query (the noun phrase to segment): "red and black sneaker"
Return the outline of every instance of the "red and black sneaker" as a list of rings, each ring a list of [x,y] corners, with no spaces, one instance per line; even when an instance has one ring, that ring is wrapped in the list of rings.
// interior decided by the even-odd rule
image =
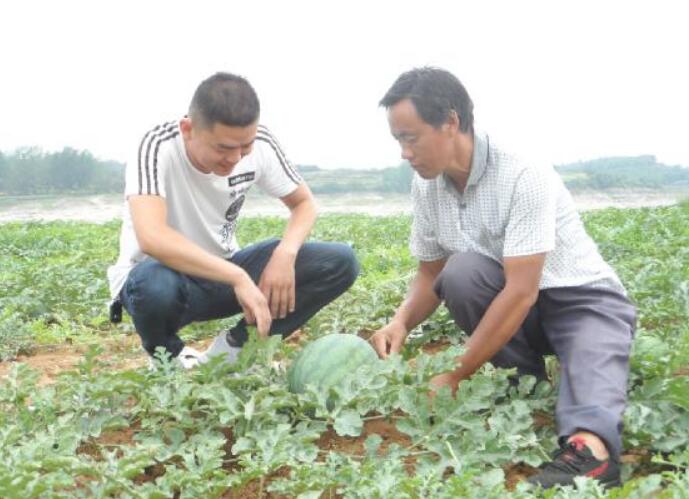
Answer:
[[[529,477],[528,482],[545,488],[549,488],[558,485],[574,485],[574,477],[583,476],[594,478],[607,488],[614,487],[621,485],[619,464],[612,458],[602,461],[595,458],[590,449],[582,439],[575,438],[565,443],[554,453],[552,461],[542,466],[540,472],[533,476]]]

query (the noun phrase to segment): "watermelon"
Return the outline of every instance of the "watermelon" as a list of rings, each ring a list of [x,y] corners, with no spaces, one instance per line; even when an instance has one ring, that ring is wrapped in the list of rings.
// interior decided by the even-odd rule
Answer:
[[[376,361],[378,357],[372,346],[365,340],[355,335],[349,334],[331,334],[319,338],[305,346],[289,368],[287,376],[289,388],[293,393],[303,393],[307,384],[315,385],[319,390],[325,391],[341,382],[349,376],[360,367]]]

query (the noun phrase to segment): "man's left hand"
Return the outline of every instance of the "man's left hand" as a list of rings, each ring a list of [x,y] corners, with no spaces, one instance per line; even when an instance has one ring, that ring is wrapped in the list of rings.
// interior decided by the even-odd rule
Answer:
[[[283,318],[289,313],[293,312],[295,308],[296,297],[295,288],[295,271],[294,267],[296,256],[284,251],[278,246],[273,253],[261,276],[259,283],[259,288],[267,299],[273,319]]]

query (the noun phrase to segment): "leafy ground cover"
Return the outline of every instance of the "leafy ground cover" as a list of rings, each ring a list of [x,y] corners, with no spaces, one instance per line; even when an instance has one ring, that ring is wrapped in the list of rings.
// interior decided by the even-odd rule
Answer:
[[[212,363],[186,373],[165,360],[158,371],[148,371],[130,323],[114,327],[107,322],[104,268],[115,258],[118,224],[53,223],[0,224],[0,376],[0,497],[443,497],[686,497],[689,477],[689,203],[665,208],[602,211],[585,214],[586,225],[609,262],[616,268],[639,309],[639,328],[634,346],[629,405],[625,415],[624,487],[610,491],[600,490],[593,482],[582,480],[577,486],[544,492],[530,489],[519,480],[533,471],[556,445],[552,416],[558,364],[550,359],[551,384],[523,378],[516,387],[509,380],[510,372],[486,366],[460,389],[457,400],[442,392],[430,403],[425,381],[448,368],[463,343],[461,336],[442,309],[414,334],[402,357],[369,366],[353,374],[345,385],[326,394],[310,390],[297,396],[288,391],[285,371],[304,341],[337,331],[366,335],[387,321],[401,299],[415,265],[407,249],[409,217],[326,216],[318,220],[314,239],[348,241],[355,247],[363,272],[351,291],[316,316],[299,334],[287,341],[250,342],[235,367]],[[283,219],[255,218],[240,223],[240,240],[245,244],[271,236],[283,229]],[[189,341],[203,343],[232,319],[187,327],[182,335]]]

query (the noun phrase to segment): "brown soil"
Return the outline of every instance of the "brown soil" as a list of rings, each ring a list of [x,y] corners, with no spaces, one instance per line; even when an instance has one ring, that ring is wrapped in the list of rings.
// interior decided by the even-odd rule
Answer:
[[[372,434],[377,434],[383,438],[378,454],[383,455],[391,444],[395,443],[404,447],[409,446],[411,442],[408,436],[398,431],[394,424],[380,417],[380,419],[365,420],[363,432],[359,437],[340,437],[331,427],[315,442],[321,450],[325,452],[333,451],[354,456],[363,456],[365,452],[364,443],[367,437]],[[254,479],[239,487],[226,491],[221,497],[228,499],[261,498],[278,498],[287,497],[266,492],[266,488],[274,479],[288,476],[290,472],[290,467],[283,467],[262,479]],[[413,462],[408,462],[406,471],[413,473]],[[234,468],[234,464],[225,467],[228,471]],[[230,442],[226,448],[230,457],[229,450],[231,443]]]
[[[278,499],[291,497],[268,492],[266,490],[271,481],[277,478],[287,477],[291,470],[287,467],[283,467],[265,477],[252,480],[240,487],[229,489],[220,497],[224,499],[242,499],[255,498]]]
[[[22,363],[27,365],[40,373],[39,386],[53,383],[61,372],[73,370],[82,359],[89,346],[85,345],[62,345],[60,346],[36,346],[31,355],[20,355],[14,361],[0,362],[0,377],[7,375],[15,364]],[[138,343],[138,337],[131,335],[101,342],[107,353],[98,359],[109,364],[117,356],[122,369],[137,367],[143,364],[145,358],[141,350],[139,355],[132,353]],[[128,350],[130,355],[125,358]]]
[[[381,418],[368,420],[364,422],[364,427],[361,435],[357,437],[344,437],[340,436],[331,428],[321,435],[317,442],[318,447],[325,451],[333,451],[362,457],[365,453],[364,443],[369,435],[376,434],[380,436],[382,440],[379,450],[379,455],[383,455],[391,444],[397,444],[403,447],[408,447],[411,443],[410,438],[405,434],[399,432],[393,423],[385,419]]]
[[[290,334],[285,338],[285,342],[295,345],[301,345],[308,340],[308,335],[299,329]]]
[[[631,449],[620,457],[620,461],[625,464],[637,465],[646,464],[650,463],[652,452],[648,449],[639,448],[635,449]]]
[[[29,356],[20,356],[14,361],[0,363],[0,377],[7,375],[15,363],[23,363],[40,373],[39,386],[45,385],[54,382],[58,374],[64,371],[72,370],[83,357],[83,352],[75,351],[74,347],[62,347],[49,352],[39,353]]]
[[[86,454],[98,461],[102,459],[101,448],[109,450],[117,449],[121,446],[130,446],[134,444],[134,436],[137,428],[130,427],[117,430],[110,430],[104,431],[98,438],[91,438],[87,441],[82,443],[77,450],[77,454]]]
[[[88,349],[88,345],[65,345],[56,347],[37,347],[32,355],[20,355],[14,361],[0,362],[0,379],[7,375],[15,363],[23,363],[41,374],[37,385],[42,386],[54,383],[62,372],[74,370],[79,362],[83,360],[84,354]],[[120,370],[135,369],[146,365],[148,356],[140,347],[140,340],[135,334],[101,342],[104,352],[98,357],[98,361],[110,368]],[[201,350],[205,349],[212,340],[208,339],[190,343],[191,347]]]
[[[141,474],[133,478],[133,481],[138,485],[154,481],[165,473],[165,464],[161,463],[157,463],[155,464],[144,468],[144,473]]]
[[[508,490],[513,491],[518,483],[535,474],[538,470],[532,466],[522,463],[518,463],[504,466],[505,478],[505,485]]]
[[[432,341],[423,345],[422,347],[422,351],[427,354],[435,354],[448,348],[452,344],[448,340],[444,339]]]
[[[554,415],[546,412],[541,411],[537,411],[533,413],[533,420],[535,428],[551,427],[555,426]]]

